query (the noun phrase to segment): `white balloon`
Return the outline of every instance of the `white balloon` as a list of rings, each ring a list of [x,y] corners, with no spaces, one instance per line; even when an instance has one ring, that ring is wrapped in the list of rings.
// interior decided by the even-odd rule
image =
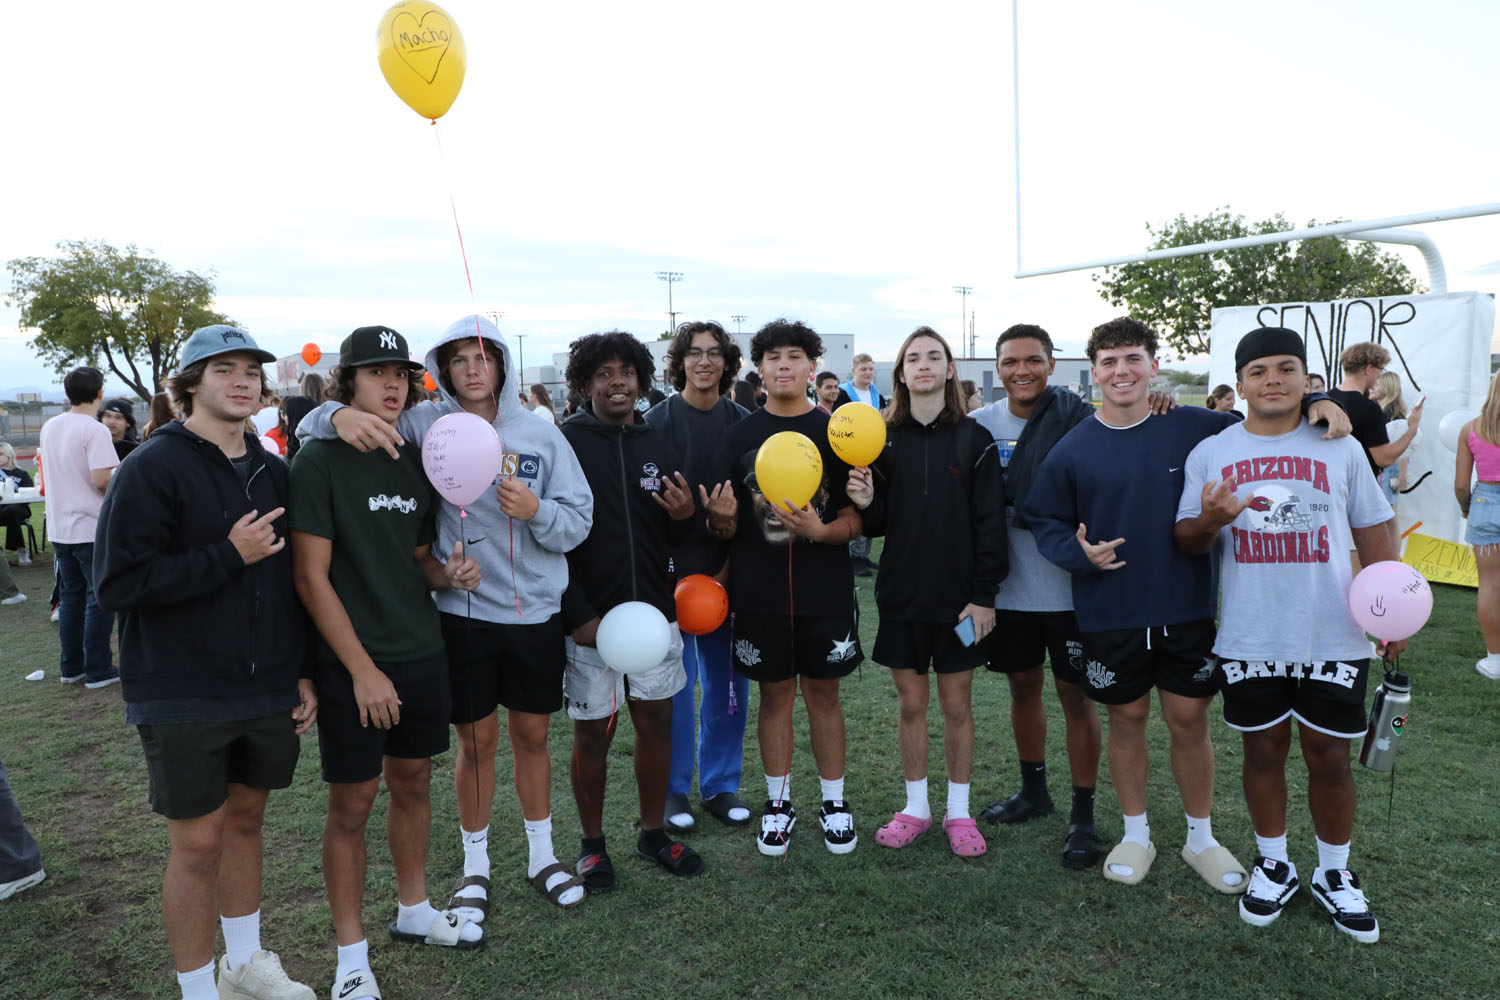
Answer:
[[[252,421],[258,433],[264,435],[279,425],[279,413],[277,408],[268,406],[261,409],[253,415]]]
[[[671,626],[661,611],[646,602],[632,601],[617,605],[604,616],[597,629],[596,644],[601,659],[612,669],[628,675],[646,671],[661,663],[671,647]]]
[[[1443,447],[1456,454],[1458,447],[1460,435],[1465,425],[1476,418],[1476,414],[1471,411],[1459,409],[1449,412],[1442,419],[1439,425],[1439,440]]]
[[[259,439],[262,446],[269,454],[280,455],[280,446],[276,440],[263,434]]]

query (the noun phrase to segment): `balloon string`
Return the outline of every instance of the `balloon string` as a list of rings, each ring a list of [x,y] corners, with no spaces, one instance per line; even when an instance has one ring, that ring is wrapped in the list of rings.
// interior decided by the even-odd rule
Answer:
[[[483,363],[488,367],[488,361],[484,346],[484,338],[479,333],[477,302],[475,296],[471,273],[456,206],[451,179],[448,174],[445,156],[441,140],[441,130],[436,119],[432,119],[432,124],[445,179],[447,184],[450,207],[456,231],[467,284],[471,298],[471,305],[475,306],[476,335],[478,336]]]

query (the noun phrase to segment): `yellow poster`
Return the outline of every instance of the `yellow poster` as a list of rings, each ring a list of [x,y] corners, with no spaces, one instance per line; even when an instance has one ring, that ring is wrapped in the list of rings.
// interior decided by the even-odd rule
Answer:
[[[1477,588],[1477,570],[1471,546],[1413,532],[1408,538],[1402,561],[1421,572],[1431,583],[1442,583]]]

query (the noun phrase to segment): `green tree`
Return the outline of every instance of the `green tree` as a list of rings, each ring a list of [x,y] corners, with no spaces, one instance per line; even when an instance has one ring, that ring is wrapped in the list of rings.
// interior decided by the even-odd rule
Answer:
[[[61,375],[81,363],[108,368],[144,399],[163,389],[167,375],[176,367],[181,345],[196,327],[232,321],[212,308],[215,292],[211,272],[176,271],[166,263],[128,244],[122,251],[102,241],[67,240],[59,243],[57,258],[25,257],[8,262],[13,284],[7,300],[19,309],[21,326],[39,331],[29,345]]]
[[[1413,294],[1427,291],[1397,255],[1366,242],[1327,237],[1110,267],[1095,277],[1102,298],[1156,329],[1170,347],[1184,354],[1200,355],[1208,352],[1211,311],[1215,308],[1262,303],[1305,302],[1384,295]],[[1180,215],[1159,229],[1147,225],[1152,250],[1286,231],[1295,228],[1282,214],[1253,224],[1221,207],[1199,220]]]

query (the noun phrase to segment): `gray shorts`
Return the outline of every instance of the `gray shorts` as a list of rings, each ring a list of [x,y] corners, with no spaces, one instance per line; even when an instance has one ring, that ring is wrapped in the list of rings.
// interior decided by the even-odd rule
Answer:
[[[579,646],[570,635],[565,640],[566,665],[562,682],[569,718],[580,721],[604,719],[622,708],[627,697],[639,701],[660,701],[670,699],[686,686],[686,674],[682,659],[683,645],[680,632],[674,624],[671,628],[671,642],[664,660],[648,670],[628,676],[607,666],[595,647]]]

